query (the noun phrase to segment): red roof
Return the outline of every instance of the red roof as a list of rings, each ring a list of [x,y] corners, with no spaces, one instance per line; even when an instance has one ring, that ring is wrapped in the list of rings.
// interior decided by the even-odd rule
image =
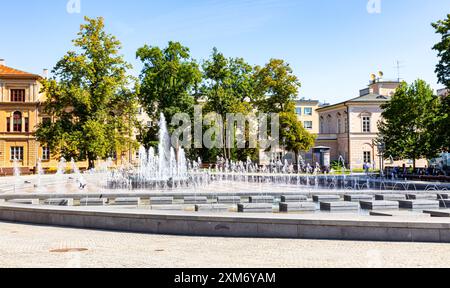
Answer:
[[[0,78],[30,78],[35,79],[40,78],[40,76],[35,74],[30,73],[15,69],[7,66],[1,65],[0,66]]]

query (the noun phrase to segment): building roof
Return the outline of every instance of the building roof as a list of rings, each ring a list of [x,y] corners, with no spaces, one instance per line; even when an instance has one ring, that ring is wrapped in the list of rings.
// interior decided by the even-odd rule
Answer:
[[[26,78],[37,79],[42,78],[38,75],[34,74],[15,69],[7,66],[1,65],[0,66],[0,78]]]
[[[354,103],[359,103],[363,102],[370,103],[377,103],[382,104],[389,101],[391,97],[374,94],[366,94],[349,100],[332,105],[324,106],[319,108],[318,111],[326,109],[332,108],[343,105]]]

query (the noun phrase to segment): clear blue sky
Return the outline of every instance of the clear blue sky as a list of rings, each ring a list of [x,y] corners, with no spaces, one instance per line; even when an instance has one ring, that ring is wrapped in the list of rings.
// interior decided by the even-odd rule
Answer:
[[[263,65],[271,58],[282,58],[289,62],[303,85],[299,96],[327,101],[332,103],[358,96],[358,90],[366,86],[371,73],[383,70],[387,78],[396,78],[395,60],[400,60],[402,65],[401,74],[406,81],[422,78],[429,82],[433,88],[440,88],[434,73],[436,53],[430,49],[438,39],[429,23],[444,18],[450,11],[450,0],[381,0],[381,14],[369,14],[366,7],[369,0],[130,0],[124,1],[110,0],[81,0],[81,14],[69,14],[66,9],[67,0],[2,0],[0,58],[5,58],[8,65],[38,74],[44,68],[52,68],[71,46],[70,40],[74,38],[85,15],[92,17],[103,16],[106,20],[107,30],[121,40],[124,48],[123,53],[134,66],[133,74],[138,74],[141,66],[135,59],[135,50],[145,44],[163,46],[170,40],[179,41],[190,48],[193,57],[199,60],[207,58],[214,46],[230,57],[243,56],[249,63]]]

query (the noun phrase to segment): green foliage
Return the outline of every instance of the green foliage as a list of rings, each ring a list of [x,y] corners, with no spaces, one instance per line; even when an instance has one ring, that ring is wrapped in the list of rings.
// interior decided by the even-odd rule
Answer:
[[[296,114],[292,111],[293,112],[284,112],[280,113],[280,138],[282,141],[282,145],[289,151],[295,152],[296,154],[301,151],[309,151],[313,146],[315,142],[315,136],[311,134],[305,130],[302,124],[298,119]]]
[[[379,123],[379,127],[380,135],[386,147],[385,155],[389,155],[396,159],[412,159],[414,160],[422,158],[433,159],[440,151],[440,146],[437,140],[435,129],[436,125],[439,121],[440,98],[434,96],[433,91],[425,81],[418,80],[409,86],[404,81],[399,87],[390,101],[382,106],[383,112],[383,121]]]
[[[442,35],[441,41],[432,48],[438,52],[439,62],[436,68],[436,72],[440,83],[444,85],[450,90],[450,14],[448,14],[446,19],[436,22],[431,25],[436,29],[436,33]],[[438,126],[440,128],[436,135],[439,135],[439,143],[442,143],[443,150],[450,151],[450,96],[443,99],[443,103],[441,111],[441,120]]]
[[[248,115],[253,111],[254,107],[252,104],[253,90],[253,70],[252,66],[248,64],[241,58],[227,58],[214,47],[211,57],[203,63],[203,84],[201,90],[201,94],[207,101],[204,107],[204,112],[214,112],[221,116],[224,121],[224,129],[223,133],[225,136],[225,130],[228,124],[226,120],[228,113],[240,113],[243,115]],[[241,157],[245,157],[253,153],[249,151],[242,153],[237,152],[235,148],[223,149],[222,156],[229,159],[240,160]]]
[[[36,135],[39,142],[50,147],[54,154],[68,158],[72,157],[77,160],[89,159],[89,168],[94,168],[94,159],[106,157],[117,151],[124,151],[136,145],[131,136],[135,121],[136,97],[133,91],[128,88],[133,79],[126,75],[127,69],[132,68],[119,54],[121,44],[114,36],[107,34],[104,30],[104,18],[92,19],[85,17],[86,23],[81,26],[78,38],[72,41],[77,51],[69,51],[56,65],[53,70],[54,79],[42,79],[43,91],[47,97],[44,106],[45,112],[54,119],[53,123],[44,123],[39,126]]]
[[[139,97],[148,115],[153,119],[159,119],[161,111],[165,116],[170,121],[176,113],[188,113],[192,116],[195,102],[194,94],[197,87],[201,81],[201,73],[198,65],[190,56],[189,49],[177,42],[169,42],[167,47],[163,49],[146,45],[137,51],[137,57],[144,65],[140,75],[141,85]]]
[[[301,86],[299,79],[294,75],[291,67],[281,59],[271,59],[270,62],[263,67],[255,67],[255,94],[257,95],[259,102],[259,107],[261,111],[274,113],[287,112],[293,110],[295,103],[293,103],[298,94],[298,91]]]
[[[438,56],[440,60],[436,68],[436,72],[440,83],[444,84],[448,88],[450,89],[450,14],[448,14],[446,19],[437,21],[431,25],[436,29],[436,33],[441,35],[442,37],[441,41],[432,48],[438,52]]]

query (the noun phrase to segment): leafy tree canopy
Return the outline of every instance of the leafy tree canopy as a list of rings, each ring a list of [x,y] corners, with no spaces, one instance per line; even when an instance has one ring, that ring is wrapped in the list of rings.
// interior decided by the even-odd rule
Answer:
[[[39,142],[50,147],[54,154],[68,158],[72,157],[78,160],[89,159],[89,168],[94,168],[94,162],[98,157],[103,158],[111,155],[116,152],[128,150],[136,144],[131,137],[135,118],[136,100],[134,91],[130,87],[132,79],[125,74],[130,67],[119,53],[122,45],[115,37],[105,32],[103,18],[92,19],[85,17],[86,23],[81,26],[78,38],[72,41],[76,50],[70,51],[58,62],[52,71],[55,76],[51,79],[42,79],[43,91],[47,97],[43,107],[47,114],[53,117],[53,122],[41,124],[38,128],[36,135]]]
[[[440,146],[437,140],[434,128],[439,119],[440,98],[434,96],[433,91],[424,80],[418,80],[408,86],[407,82],[402,82],[390,101],[382,105],[383,113],[383,121],[379,123],[379,128],[380,134],[386,147],[385,156],[391,156],[396,159],[413,159],[414,161],[421,158],[431,159],[437,156],[440,150]]]

